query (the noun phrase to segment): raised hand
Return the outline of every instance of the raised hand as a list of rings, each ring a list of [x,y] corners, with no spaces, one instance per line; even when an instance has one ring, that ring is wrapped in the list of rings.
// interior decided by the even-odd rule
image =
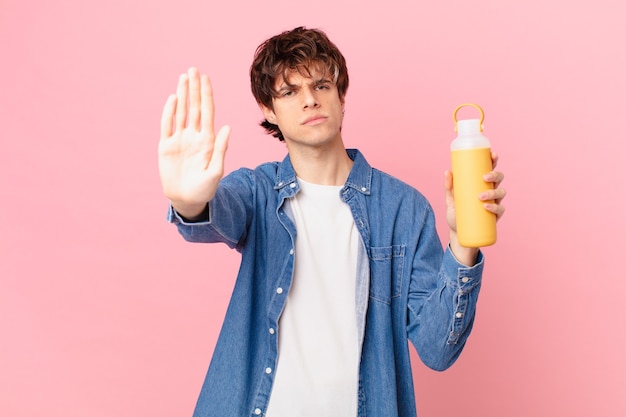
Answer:
[[[223,126],[216,135],[214,128],[214,106],[212,89],[209,78],[205,75],[200,75],[196,68],[190,68],[187,73],[180,75],[176,93],[169,96],[163,110],[161,122],[161,136],[158,149],[159,172],[164,193],[178,213],[191,220],[203,212],[208,201],[213,198],[224,171],[224,160],[230,132],[230,126]]]

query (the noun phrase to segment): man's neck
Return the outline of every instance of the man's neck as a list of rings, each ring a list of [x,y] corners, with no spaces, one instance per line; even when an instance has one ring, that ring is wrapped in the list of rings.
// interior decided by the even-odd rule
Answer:
[[[348,155],[342,142],[338,141],[331,146],[320,147],[294,148],[289,149],[290,159],[297,176],[310,183],[322,185],[343,185],[346,181],[352,167],[353,162]]]

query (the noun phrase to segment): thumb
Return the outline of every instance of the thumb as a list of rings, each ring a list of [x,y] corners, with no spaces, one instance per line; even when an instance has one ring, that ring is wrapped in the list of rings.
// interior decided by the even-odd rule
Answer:
[[[231,130],[230,126],[224,125],[219,131],[216,137],[213,151],[210,162],[210,166],[213,167],[223,173],[224,167],[224,163],[226,151],[228,147],[228,142]]]

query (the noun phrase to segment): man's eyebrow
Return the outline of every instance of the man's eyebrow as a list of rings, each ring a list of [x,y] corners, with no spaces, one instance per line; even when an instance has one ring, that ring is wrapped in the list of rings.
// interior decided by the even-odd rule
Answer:
[[[301,87],[301,85],[288,83],[285,79],[281,84],[275,91],[279,93],[284,91],[297,89]],[[311,85],[329,84],[333,84],[335,82],[329,77],[326,76],[315,79],[311,78]]]
[[[312,84],[316,84],[333,83],[333,80],[330,78],[325,76],[314,80]]]
[[[278,93],[289,90],[291,90],[298,87],[294,84],[290,84],[286,82],[283,82],[275,91]]]

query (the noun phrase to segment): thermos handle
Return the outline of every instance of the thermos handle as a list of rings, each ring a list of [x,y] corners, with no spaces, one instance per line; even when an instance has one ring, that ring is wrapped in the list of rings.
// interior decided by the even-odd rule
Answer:
[[[460,109],[464,107],[470,106],[476,108],[480,113],[480,132],[484,131],[483,130],[484,112],[482,108],[478,105],[473,103],[465,103],[460,105],[454,110],[453,114],[453,118],[455,126],[455,133],[457,130],[457,114]]]

